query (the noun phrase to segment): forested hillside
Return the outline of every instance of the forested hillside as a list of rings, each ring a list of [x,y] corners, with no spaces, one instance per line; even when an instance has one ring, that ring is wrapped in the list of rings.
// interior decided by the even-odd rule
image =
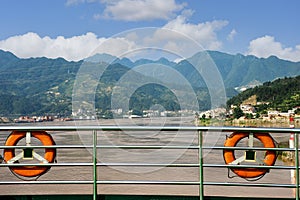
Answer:
[[[263,102],[262,109],[272,108],[281,111],[286,111],[300,105],[300,76],[292,77],[281,78],[271,82],[269,81],[260,86],[254,87],[256,88],[249,89],[230,99],[227,103],[228,106],[232,105],[239,105],[245,100],[256,94],[258,102]]]

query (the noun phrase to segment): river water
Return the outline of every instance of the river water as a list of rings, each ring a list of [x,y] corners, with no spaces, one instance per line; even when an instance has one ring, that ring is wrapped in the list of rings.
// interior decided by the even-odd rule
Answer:
[[[98,166],[97,171],[97,176],[98,180],[163,181],[199,181],[199,169],[196,167],[169,167],[163,166],[159,167],[117,166]],[[145,163],[166,164],[183,163],[187,164],[198,163],[198,150],[194,149],[182,149],[178,150],[166,149],[132,149],[117,148],[113,149],[99,149],[97,152],[98,163]],[[114,131],[107,131],[103,132],[98,132],[98,145],[179,145],[184,146],[197,145],[198,139],[197,133],[189,132],[174,132],[169,131],[161,132],[146,131],[142,132]],[[192,196],[200,194],[198,185],[187,185],[183,186],[173,185],[121,184],[99,184],[98,189],[99,194],[126,194],[175,195]],[[61,184],[57,185],[45,184],[40,185],[34,184],[0,184],[0,195],[9,194],[13,195],[20,194],[92,194],[93,189],[91,184]],[[193,117],[185,118],[120,119],[116,120],[86,121],[56,122],[47,122],[31,124],[14,124],[12,125],[63,126],[100,125],[137,125],[141,126],[154,125],[158,126],[167,125],[193,126]],[[293,189],[271,188],[263,188],[213,186],[205,186],[205,195],[214,196],[240,196],[263,197],[293,197]],[[37,180],[41,181],[62,180],[74,181],[92,180],[93,176],[92,166],[84,167],[51,167],[49,172],[42,176]],[[91,131],[49,131],[57,145],[92,145],[92,135]],[[91,149],[85,148],[80,149],[76,148],[72,149],[57,149],[57,163],[92,163]],[[209,182],[224,182],[247,183],[247,181],[238,177],[232,178],[228,178],[228,170],[223,168],[205,168],[204,173],[204,181]],[[289,170],[272,170],[261,179],[253,183],[268,183],[289,184],[291,183]],[[209,135],[205,135],[204,142],[204,146],[222,146],[226,138],[230,133],[210,132]],[[224,164],[222,151],[218,150],[204,150],[204,163],[213,164]],[[13,175],[7,167],[0,167],[0,181],[22,181]],[[290,135],[277,134],[272,137],[283,142],[288,141]],[[0,133],[0,146],[4,145],[9,132],[4,131]],[[277,160],[276,165],[285,165],[282,161]]]

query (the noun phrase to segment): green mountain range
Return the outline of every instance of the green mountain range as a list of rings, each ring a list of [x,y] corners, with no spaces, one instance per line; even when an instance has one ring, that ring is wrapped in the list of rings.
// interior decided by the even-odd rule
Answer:
[[[200,110],[206,110],[211,108],[210,95],[206,85],[205,79],[199,74],[191,64],[194,59],[201,57],[202,54],[208,53],[216,65],[220,73],[224,83],[227,97],[232,97],[238,93],[234,88],[243,87],[248,87],[254,83],[259,84],[282,77],[288,77],[300,75],[300,63],[287,61],[279,59],[273,56],[265,59],[252,56],[244,56],[240,54],[234,55],[213,51],[203,52],[199,52],[192,57],[177,63],[168,60],[164,58],[155,61],[146,59],[138,60],[134,62],[127,58],[120,59],[107,54],[100,54],[82,61],[76,62],[70,62],[60,58],[56,59],[38,58],[21,59],[11,53],[0,50],[0,116],[41,115],[52,114],[66,116],[70,116],[72,111],[72,97],[74,81],[78,71],[83,63],[88,63],[96,68],[101,63],[106,62],[111,63],[104,72],[99,81],[95,94],[95,106],[99,115],[110,114],[112,89],[119,80],[128,72],[138,66],[147,64],[148,65],[154,64],[166,66],[176,70],[186,78],[197,95]],[[145,109],[149,109],[152,105],[159,104],[163,106],[166,110],[181,110],[180,103],[173,90],[163,86],[165,84],[148,84],[137,89],[132,96],[130,100],[129,109],[140,111]],[[160,83],[159,77],[155,78],[149,77],[143,73],[135,72],[140,79],[149,79],[150,82]],[[185,88],[180,88],[179,93],[184,92]],[[135,80],[128,81],[133,84]],[[172,84],[178,84],[180,87],[180,82]],[[86,77],[88,82],[90,77]]]

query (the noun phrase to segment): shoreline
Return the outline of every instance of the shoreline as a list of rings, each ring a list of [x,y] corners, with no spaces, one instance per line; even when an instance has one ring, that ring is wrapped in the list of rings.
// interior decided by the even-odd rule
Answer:
[[[122,121],[126,122],[124,123],[130,122],[133,124],[141,126],[142,125],[158,125],[156,124],[162,125],[164,121],[165,123],[167,120],[169,125],[171,121],[176,121],[176,123],[182,125],[182,124],[195,126],[195,124],[199,126],[213,126],[236,127],[264,127],[269,128],[273,127],[280,128],[290,128],[290,123],[288,119],[274,119],[270,120],[260,119],[235,119],[231,120],[227,119],[223,120],[211,119],[207,119],[204,121],[198,119],[198,124],[195,120],[194,117],[191,116],[187,117],[165,117],[145,118],[141,118],[129,119],[125,118],[107,119],[85,120],[66,120],[68,121],[61,120],[29,122],[18,122],[16,123],[4,117],[0,117],[0,126],[6,126],[4,125],[15,126],[19,126],[23,125],[27,126],[39,124],[38,125],[60,124],[58,125],[73,124],[97,124],[104,125],[123,124]],[[294,125],[294,128],[300,128],[300,118],[295,118],[293,125]],[[152,121],[157,121],[156,123],[152,123]],[[189,122],[185,121],[189,118]],[[158,120],[162,120],[159,123]]]

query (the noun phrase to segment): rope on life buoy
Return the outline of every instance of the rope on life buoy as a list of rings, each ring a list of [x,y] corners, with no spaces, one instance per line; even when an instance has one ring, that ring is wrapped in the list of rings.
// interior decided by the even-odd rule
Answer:
[[[39,140],[45,146],[50,146],[55,145],[53,138],[47,132],[43,131],[33,131],[29,132],[23,131],[13,131],[8,137],[6,141],[5,146],[16,146],[19,141],[24,138],[30,141],[30,137],[33,137]],[[16,175],[27,177],[35,177],[40,176],[46,173],[51,167],[49,166],[10,166],[9,169]],[[38,159],[42,163],[54,163],[56,156],[56,148],[45,148],[45,152],[44,156],[38,154],[31,149],[32,157]],[[10,149],[4,149],[4,161],[9,164],[18,163],[20,159],[24,159],[24,150],[21,154],[16,155],[14,147]],[[31,146],[28,144],[28,149]]]
[[[232,167],[234,168],[230,168],[234,173],[240,177],[247,179],[248,178],[256,178],[265,175],[265,173],[269,172],[269,169],[261,168],[236,168]],[[250,133],[238,132],[234,132],[227,138],[224,144],[225,147],[234,147],[236,146],[238,142],[247,137],[249,137]],[[254,133],[253,136],[259,140],[261,142],[262,142],[265,148],[275,148],[276,146],[273,139],[270,135],[269,133]],[[262,164],[266,166],[271,166],[275,164],[277,156],[276,151],[272,150],[266,150],[266,154],[265,155],[264,160],[262,160]],[[235,154],[233,149],[224,149],[223,151],[223,155],[225,163],[229,165],[236,162],[237,158],[236,160]],[[242,158],[241,160],[246,160]]]

